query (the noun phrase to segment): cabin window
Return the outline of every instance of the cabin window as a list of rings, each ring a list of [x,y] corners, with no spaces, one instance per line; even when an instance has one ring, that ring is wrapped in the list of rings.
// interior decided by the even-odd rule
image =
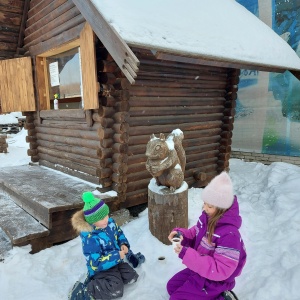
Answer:
[[[80,47],[65,52],[54,55],[46,58],[46,65],[48,73],[48,85],[50,104],[50,108],[54,110],[54,100],[57,99],[59,109],[77,109],[83,107],[81,85],[82,79],[80,61]]]
[[[36,57],[37,90],[39,98],[38,102],[39,110],[50,110],[55,108],[55,97],[58,101],[58,109],[95,109],[99,108],[98,93],[98,88],[96,72],[96,62],[94,38],[94,34],[90,25],[87,22],[80,34],[79,38],[61,46],[50,50],[37,56]]]

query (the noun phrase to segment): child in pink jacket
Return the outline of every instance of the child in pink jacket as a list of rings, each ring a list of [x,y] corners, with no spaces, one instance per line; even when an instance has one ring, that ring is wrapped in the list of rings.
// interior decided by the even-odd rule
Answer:
[[[170,241],[176,235],[181,236],[181,243],[175,250],[182,262],[187,268],[179,272],[172,277],[167,284],[167,290],[170,296],[170,300],[211,300],[236,299],[233,292],[229,292],[235,285],[235,277],[240,275],[246,261],[246,254],[244,244],[239,231],[242,221],[239,211],[237,198],[233,193],[233,188],[231,180],[227,173],[223,172],[212,180],[204,189],[202,193],[202,199],[204,203],[203,211],[195,225],[189,229],[179,228],[175,228],[168,237]]]

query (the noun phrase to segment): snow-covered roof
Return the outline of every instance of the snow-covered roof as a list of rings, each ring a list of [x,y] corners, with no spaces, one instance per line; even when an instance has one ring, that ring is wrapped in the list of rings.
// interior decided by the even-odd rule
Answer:
[[[300,71],[300,60],[296,53],[284,40],[265,24],[241,5],[233,0],[191,0],[187,1],[177,0],[113,0],[90,0],[104,18],[117,32],[126,43],[131,46],[138,46],[159,51],[198,58],[222,61],[226,61],[291,70]]]

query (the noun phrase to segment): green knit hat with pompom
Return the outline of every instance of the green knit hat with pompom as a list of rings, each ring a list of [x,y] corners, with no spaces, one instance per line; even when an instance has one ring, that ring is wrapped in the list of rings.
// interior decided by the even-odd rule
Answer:
[[[96,198],[92,192],[84,192],[82,195],[82,200],[84,201],[84,205],[83,210],[85,219],[89,224],[93,224],[105,218],[109,213],[109,207],[105,204],[103,200]]]

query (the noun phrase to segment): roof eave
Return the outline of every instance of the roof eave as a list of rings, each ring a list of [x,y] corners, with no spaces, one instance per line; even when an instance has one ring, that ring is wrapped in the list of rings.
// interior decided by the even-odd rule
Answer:
[[[260,62],[252,62],[245,60],[234,60],[226,58],[216,57],[204,55],[190,53],[188,52],[178,51],[171,49],[160,49],[154,48],[149,45],[133,43],[127,42],[130,47],[144,48],[152,51],[156,57],[156,58],[160,59],[194,64],[215,66],[220,67],[240,69],[246,69],[270,72],[282,73],[289,69],[291,69],[283,66],[276,66],[272,65],[264,64]],[[296,72],[300,70],[293,70]]]

